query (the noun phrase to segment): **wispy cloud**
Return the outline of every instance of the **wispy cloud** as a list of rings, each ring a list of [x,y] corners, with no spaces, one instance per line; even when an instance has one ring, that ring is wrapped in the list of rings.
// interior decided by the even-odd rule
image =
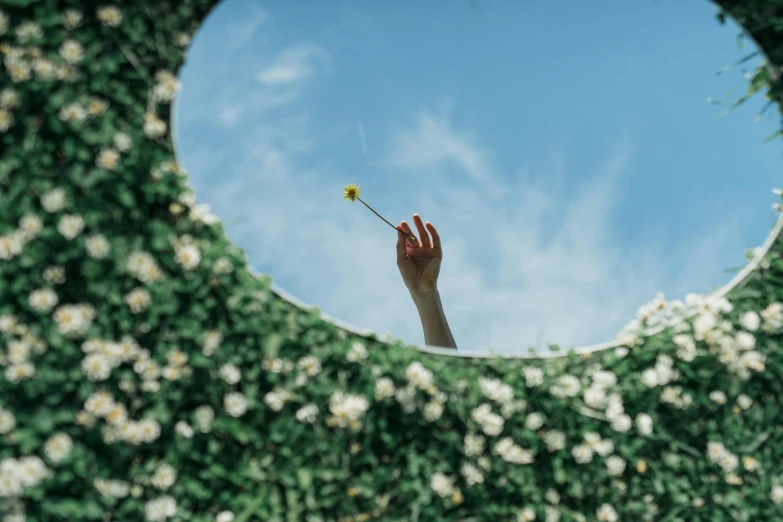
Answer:
[[[271,65],[260,72],[257,77],[258,81],[266,85],[277,85],[303,81],[313,75],[318,65],[329,66],[329,56],[321,47],[311,44],[300,44],[281,51],[273,61]]]
[[[361,149],[362,153],[365,158],[368,156],[367,148],[366,139],[364,128],[361,122],[357,122],[357,131],[359,136]]]
[[[253,3],[248,5],[247,11],[242,13],[243,17],[243,22],[235,23],[228,27],[224,34],[228,40],[227,44],[230,49],[237,49],[242,46],[255,35],[260,27],[268,21],[270,17],[268,12],[258,4]]]

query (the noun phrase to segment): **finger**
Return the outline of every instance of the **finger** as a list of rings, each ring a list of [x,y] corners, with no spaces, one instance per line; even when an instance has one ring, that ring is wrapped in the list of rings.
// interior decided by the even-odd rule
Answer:
[[[418,239],[413,234],[410,227],[406,221],[402,221],[401,225],[403,229],[406,234],[407,240],[408,245],[412,247],[418,247],[419,243]]]
[[[433,243],[433,247],[439,249],[441,248],[441,241],[438,233],[433,224],[427,221],[426,225],[432,237]]]
[[[396,246],[397,262],[398,266],[402,264],[407,258],[405,243],[405,237],[402,231],[401,226],[397,225],[397,242]]]
[[[428,247],[431,245],[430,237],[429,236],[421,218],[418,214],[414,214],[413,219],[419,234],[420,239],[423,246]]]

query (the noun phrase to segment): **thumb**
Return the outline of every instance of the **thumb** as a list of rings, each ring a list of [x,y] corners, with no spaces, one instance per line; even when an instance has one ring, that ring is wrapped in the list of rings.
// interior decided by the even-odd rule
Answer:
[[[407,256],[406,252],[405,239],[403,234],[399,225],[397,227],[397,245],[396,243],[397,263],[399,267],[402,263],[406,260]]]

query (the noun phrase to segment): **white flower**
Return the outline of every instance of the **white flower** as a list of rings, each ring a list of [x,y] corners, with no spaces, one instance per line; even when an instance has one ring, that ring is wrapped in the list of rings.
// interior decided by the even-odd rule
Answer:
[[[63,24],[66,29],[73,29],[81,25],[83,17],[82,13],[76,10],[72,9],[67,9],[63,14]]]
[[[598,388],[594,385],[586,389],[583,397],[586,404],[590,407],[595,409],[599,409],[603,407],[606,402],[606,393],[603,388]]]
[[[103,6],[97,9],[97,19],[104,25],[110,27],[117,27],[122,22],[123,15],[120,9],[112,4],[108,6]]]
[[[87,399],[84,406],[85,412],[101,417],[106,415],[111,412],[115,405],[113,397],[108,392],[102,391],[92,393]]]
[[[472,410],[471,415],[474,421],[480,424],[482,430],[486,435],[493,436],[497,436],[502,432],[505,422],[503,417],[492,412],[490,404],[482,404]]]
[[[51,472],[45,465],[42,459],[36,455],[21,457],[17,462],[17,476],[20,480],[23,486],[28,487],[35,486],[43,479],[50,476]]]
[[[558,380],[557,384],[550,389],[550,393],[557,397],[563,398],[564,397],[572,397],[577,395],[581,390],[581,384],[578,378],[572,375],[563,375]]]
[[[274,411],[280,411],[283,409],[288,398],[287,394],[283,391],[275,390],[267,393],[264,398],[264,401],[267,406]]]
[[[133,144],[132,139],[127,133],[119,132],[114,135],[113,139],[113,143],[116,148],[117,149],[122,152],[126,152],[131,149]]]
[[[190,44],[191,40],[191,36],[186,33],[178,33],[176,36],[176,41],[178,45],[182,47],[186,47]]]
[[[635,422],[637,429],[641,435],[645,436],[649,436],[652,432],[653,428],[653,418],[649,414],[645,413],[641,413],[637,415]]]
[[[65,214],[67,215],[62,216],[57,226],[57,229],[63,237],[69,240],[72,240],[79,235],[83,231],[85,224],[84,220],[81,216],[77,215]]]
[[[14,416],[11,411],[5,410],[0,407],[0,434],[7,434],[11,432],[16,426],[16,420]]]
[[[559,430],[548,430],[544,437],[544,441],[547,446],[547,450],[551,452],[557,451],[565,448],[566,442],[566,438],[565,433]]]
[[[481,471],[477,467],[472,464],[468,462],[464,462],[461,467],[460,471],[469,486],[480,484],[484,482],[484,477]]]
[[[157,84],[153,87],[153,94],[158,101],[172,101],[181,88],[181,84],[174,74],[168,71],[159,71],[156,75]]]
[[[60,284],[64,283],[66,279],[65,270],[62,265],[53,265],[48,267],[43,271],[42,276],[45,281],[50,284]]]
[[[19,104],[19,97],[17,91],[11,88],[4,88],[0,93],[0,107],[7,109],[11,109],[17,107]]]
[[[221,378],[227,383],[232,385],[236,384],[240,381],[241,377],[241,372],[239,368],[232,364],[225,364],[219,370]]]
[[[783,504],[783,486],[779,485],[774,485],[771,489],[769,497],[774,504]]]
[[[168,495],[149,501],[145,503],[145,515],[150,522],[162,522],[169,518],[177,514],[177,507],[175,499]]]
[[[204,340],[202,343],[202,351],[205,355],[209,356],[213,354],[222,341],[222,334],[216,330],[212,330],[207,332]]]
[[[356,341],[352,345],[346,355],[346,359],[351,362],[358,362],[364,360],[368,357],[368,353],[366,348],[364,344],[360,342]]]
[[[626,467],[626,461],[622,458],[616,455],[611,455],[606,460],[606,465],[608,469],[609,474],[614,476],[618,476],[622,475]]]
[[[574,447],[571,452],[577,463],[581,464],[585,464],[590,462],[593,460],[594,452],[592,448],[588,445],[584,444],[581,444]]]
[[[138,422],[138,429],[143,441],[147,443],[153,442],[159,438],[161,431],[160,424],[155,419],[147,418]]]
[[[89,256],[96,259],[101,259],[106,257],[110,251],[111,247],[106,237],[100,233],[86,238],[85,245]]]
[[[59,53],[65,61],[71,64],[75,64],[81,61],[84,57],[84,50],[81,44],[74,40],[68,39],[59,47]]]
[[[513,390],[510,385],[503,383],[497,379],[490,379],[481,377],[479,380],[480,389],[485,396],[497,403],[502,404],[512,400],[514,395]]]
[[[21,59],[11,59],[7,54],[6,59],[7,71],[13,82],[17,83],[29,80],[31,71],[29,63]]]
[[[297,368],[305,372],[308,376],[313,377],[317,375],[322,369],[320,360],[317,357],[309,355],[301,358],[297,363]]]
[[[33,61],[33,69],[37,75],[38,79],[46,81],[51,80],[56,76],[57,72],[57,67],[55,63],[47,59],[41,58]]]
[[[775,302],[767,306],[760,314],[763,320],[763,329],[768,332],[772,332],[783,327],[783,303]]]
[[[61,210],[65,207],[65,192],[63,188],[56,188],[42,195],[40,200],[43,208],[46,212],[51,213],[59,212]]]
[[[45,444],[44,449],[45,454],[51,461],[56,463],[66,458],[72,449],[73,445],[71,438],[65,433],[60,432],[49,438]]]
[[[632,425],[632,421],[629,415],[624,413],[614,417],[611,421],[611,427],[615,430],[619,432],[625,432],[629,430]]]
[[[87,111],[85,107],[77,103],[69,103],[62,107],[58,115],[61,120],[79,122],[84,121],[87,117]]]
[[[758,313],[754,311],[749,311],[741,316],[740,323],[742,327],[749,331],[754,331],[758,329],[761,323],[761,319]]]
[[[216,517],[215,522],[233,522],[235,517],[234,513],[230,511],[226,510],[217,514]]]
[[[70,337],[77,337],[86,333],[95,317],[95,310],[91,305],[83,304],[78,304],[74,305],[62,305],[55,310],[53,317],[58,326],[59,331],[64,335]]]
[[[201,261],[201,253],[198,247],[193,244],[186,244],[184,245],[178,245],[175,249],[175,261],[186,270],[192,270],[196,268]]]
[[[175,432],[181,436],[185,438],[192,438],[194,434],[193,428],[185,421],[180,420],[176,423],[175,428]]]
[[[426,404],[423,410],[423,415],[425,419],[429,422],[434,422],[441,418],[444,409],[442,404],[438,402],[433,401]]]
[[[9,497],[16,497],[22,494],[23,490],[23,484],[17,477],[18,461],[11,458],[8,458],[0,462],[0,498]]]
[[[382,377],[377,380],[375,384],[374,391],[375,400],[380,401],[394,396],[396,391],[395,385],[391,379],[387,377]]]
[[[109,378],[113,369],[109,359],[101,354],[95,353],[89,355],[83,359],[81,367],[84,374],[92,381],[103,381]]]
[[[641,379],[643,383],[647,386],[651,388],[657,386],[658,386],[658,373],[655,368],[647,368],[642,372]]]
[[[21,253],[25,242],[23,234],[17,231],[10,234],[11,235],[0,236],[0,259],[8,260]]]
[[[115,171],[119,163],[120,157],[120,152],[114,149],[102,149],[99,153],[96,159],[95,164],[100,168]]]
[[[129,307],[131,312],[135,314],[139,313],[144,310],[147,309],[151,301],[151,294],[145,288],[139,287],[134,289],[125,296],[124,300]]]
[[[470,457],[475,456],[482,454],[485,448],[485,444],[486,440],[484,436],[472,434],[466,434],[463,443],[463,450],[466,456]]]
[[[224,407],[229,415],[233,417],[241,417],[247,410],[247,402],[244,395],[239,392],[234,392],[225,395],[223,403]]]
[[[329,409],[333,416],[333,420],[341,427],[351,426],[359,422],[369,408],[369,403],[365,397],[357,395],[346,394],[338,390],[331,395],[329,401]]]
[[[130,253],[127,262],[127,269],[130,274],[145,283],[158,281],[163,278],[163,274],[155,259],[149,253],[142,251]]]
[[[24,215],[20,219],[19,223],[20,231],[21,229],[29,240],[37,236],[43,228],[43,221],[37,215],[28,213]]]
[[[526,420],[525,425],[527,429],[535,431],[542,427],[544,422],[542,413],[535,412],[528,415]]]
[[[453,486],[453,479],[451,479],[441,472],[435,472],[431,477],[431,487],[440,497],[447,497],[453,494],[454,491]]]
[[[719,390],[714,391],[710,392],[709,397],[711,400],[720,405],[724,405],[727,401],[727,397],[724,392]]]
[[[527,507],[520,511],[517,515],[517,522],[532,522],[536,520],[536,515],[532,508]]]
[[[614,508],[610,505],[605,503],[601,505],[597,513],[597,517],[599,521],[604,522],[617,522],[618,516]]]
[[[314,423],[316,420],[317,414],[319,410],[317,405],[313,404],[308,404],[299,409],[296,413],[295,416],[296,419],[301,422]]]
[[[433,373],[424,367],[420,362],[417,361],[410,364],[405,371],[405,377],[411,384],[419,388],[424,389],[428,388],[432,383]]]
[[[28,21],[29,22],[24,22],[18,25],[16,29],[16,35],[20,43],[27,43],[29,40],[43,36],[43,32],[41,28],[37,23]]]
[[[8,28],[9,24],[9,20],[7,14],[4,12],[0,11],[0,35],[1,35],[5,34]]]
[[[151,138],[156,138],[165,134],[167,129],[166,123],[155,115],[156,114],[148,113],[144,117],[145,121],[143,128],[145,135]]]
[[[0,132],[4,132],[8,130],[14,124],[13,114],[8,110],[0,107]]]
[[[535,387],[540,386],[543,382],[543,369],[536,367],[525,367],[523,370],[523,374],[526,381],[526,387]]]
[[[28,301],[31,307],[40,312],[48,313],[52,308],[58,304],[59,300],[58,295],[51,289],[45,288],[43,289],[39,289],[34,291],[29,294]]]
[[[736,334],[735,339],[737,346],[740,350],[752,350],[756,345],[756,339],[754,335],[748,332],[741,331]]]
[[[754,401],[748,396],[744,394],[741,394],[737,399],[737,403],[743,410],[747,410],[748,409],[752,406]]]
[[[163,490],[169,489],[176,481],[177,477],[177,473],[174,467],[166,463],[160,463],[156,469],[154,474],[150,481],[151,484],[157,488]]]

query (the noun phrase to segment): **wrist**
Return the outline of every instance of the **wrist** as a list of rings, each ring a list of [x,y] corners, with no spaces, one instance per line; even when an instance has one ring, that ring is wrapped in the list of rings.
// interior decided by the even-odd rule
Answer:
[[[439,297],[438,289],[437,288],[427,291],[410,291],[411,296],[414,302],[418,306],[431,302],[436,301]]]

